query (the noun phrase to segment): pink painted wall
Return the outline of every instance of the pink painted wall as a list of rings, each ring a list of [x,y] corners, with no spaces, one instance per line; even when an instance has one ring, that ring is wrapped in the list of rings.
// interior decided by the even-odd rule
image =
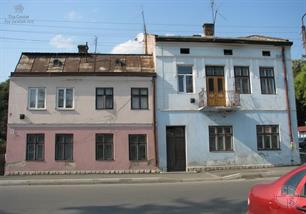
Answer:
[[[47,171],[70,170],[116,170],[155,169],[155,157],[154,136],[153,127],[143,127],[143,128],[128,126],[124,127],[98,128],[16,128],[8,127],[8,133],[6,159],[6,174],[16,171]],[[45,133],[45,161],[26,161],[26,135],[32,133]],[[95,161],[95,133],[113,133],[113,141],[114,161]],[[55,161],[55,133],[68,133],[73,134],[73,161]],[[129,160],[129,150],[128,135],[131,134],[147,134],[147,161],[134,162]]]

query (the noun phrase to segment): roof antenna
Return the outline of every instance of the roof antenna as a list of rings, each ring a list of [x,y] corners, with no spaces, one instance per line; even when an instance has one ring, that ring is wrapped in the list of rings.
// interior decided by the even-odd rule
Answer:
[[[306,16],[306,12],[302,17],[302,38],[303,44],[305,51],[305,55],[306,53],[306,32],[304,22],[304,17]]]
[[[148,54],[147,39],[147,32],[145,19],[144,10],[142,6],[142,14],[143,26],[144,36],[145,54]]]
[[[218,10],[216,9],[215,8],[215,1],[213,0],[211,0],[211,4],[212,16],[212,23],[215,24],[216,23],[216,19]]]

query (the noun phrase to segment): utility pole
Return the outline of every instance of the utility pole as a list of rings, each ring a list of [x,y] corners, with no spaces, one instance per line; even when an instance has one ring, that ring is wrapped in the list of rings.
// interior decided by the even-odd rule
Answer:
[[[99,37],[95,36],[94,43],[95,47],[95,51],[93,52],[96,53],[97,52],[97,48],[98,38]]]
[[[306,55],[306,32],[304,22],[304,17],[306,16],[306,12],[302,17],[302,33],[301,31],[302,35],[302,38],[304,50],[305,57]]]
[[[142,15],[143,23],[144,37],[144,44],[145,48],[144,46],[145,52],[145,54],[148,54],[147,39],[147,32],[145,19],[143,7],[142,10]]]

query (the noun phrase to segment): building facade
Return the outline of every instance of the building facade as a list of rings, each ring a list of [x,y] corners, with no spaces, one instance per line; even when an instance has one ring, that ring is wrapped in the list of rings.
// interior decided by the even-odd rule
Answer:
[[[197,35],[193,36],[156,36],[155,52],[157,80],[157,101],[158,153],[160,169],[165,171],[190,170],[198,170],[211,167],[259,167],[296,164],[300,162],[296,144],[297,140],[297,129],[295,99],[291,66],[290,49],[292,44],[289,40],[259,36],[254,36],[235,38],[226,38],[214,37],[209,29],[204,31],[206,36]]]
[[[116,55],[88,54],[85,49],[85,53],[73,53],[69,54],[61,53],[23,53],[14,72],[11,74],[10,83],[6,162],[5,174],[50,173],[100,173],[113,171],[115,173],[124,170],[124,172],[148,171],[156,169],[156,154],[154,132],[154,84],[155,78],[153,57],[149,55]]]

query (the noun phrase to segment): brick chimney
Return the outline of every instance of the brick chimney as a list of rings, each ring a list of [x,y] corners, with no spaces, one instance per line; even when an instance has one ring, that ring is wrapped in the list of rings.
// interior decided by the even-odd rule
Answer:
[[[204,23],[203,26],[204,36],[212,36],[210,37],[214,36],[214,24],[212,23]]]
[[[88,45],[87,41],[85,45],[78,45],[78,52],[81,53],[88,53],[88,49],[89,49]]]

